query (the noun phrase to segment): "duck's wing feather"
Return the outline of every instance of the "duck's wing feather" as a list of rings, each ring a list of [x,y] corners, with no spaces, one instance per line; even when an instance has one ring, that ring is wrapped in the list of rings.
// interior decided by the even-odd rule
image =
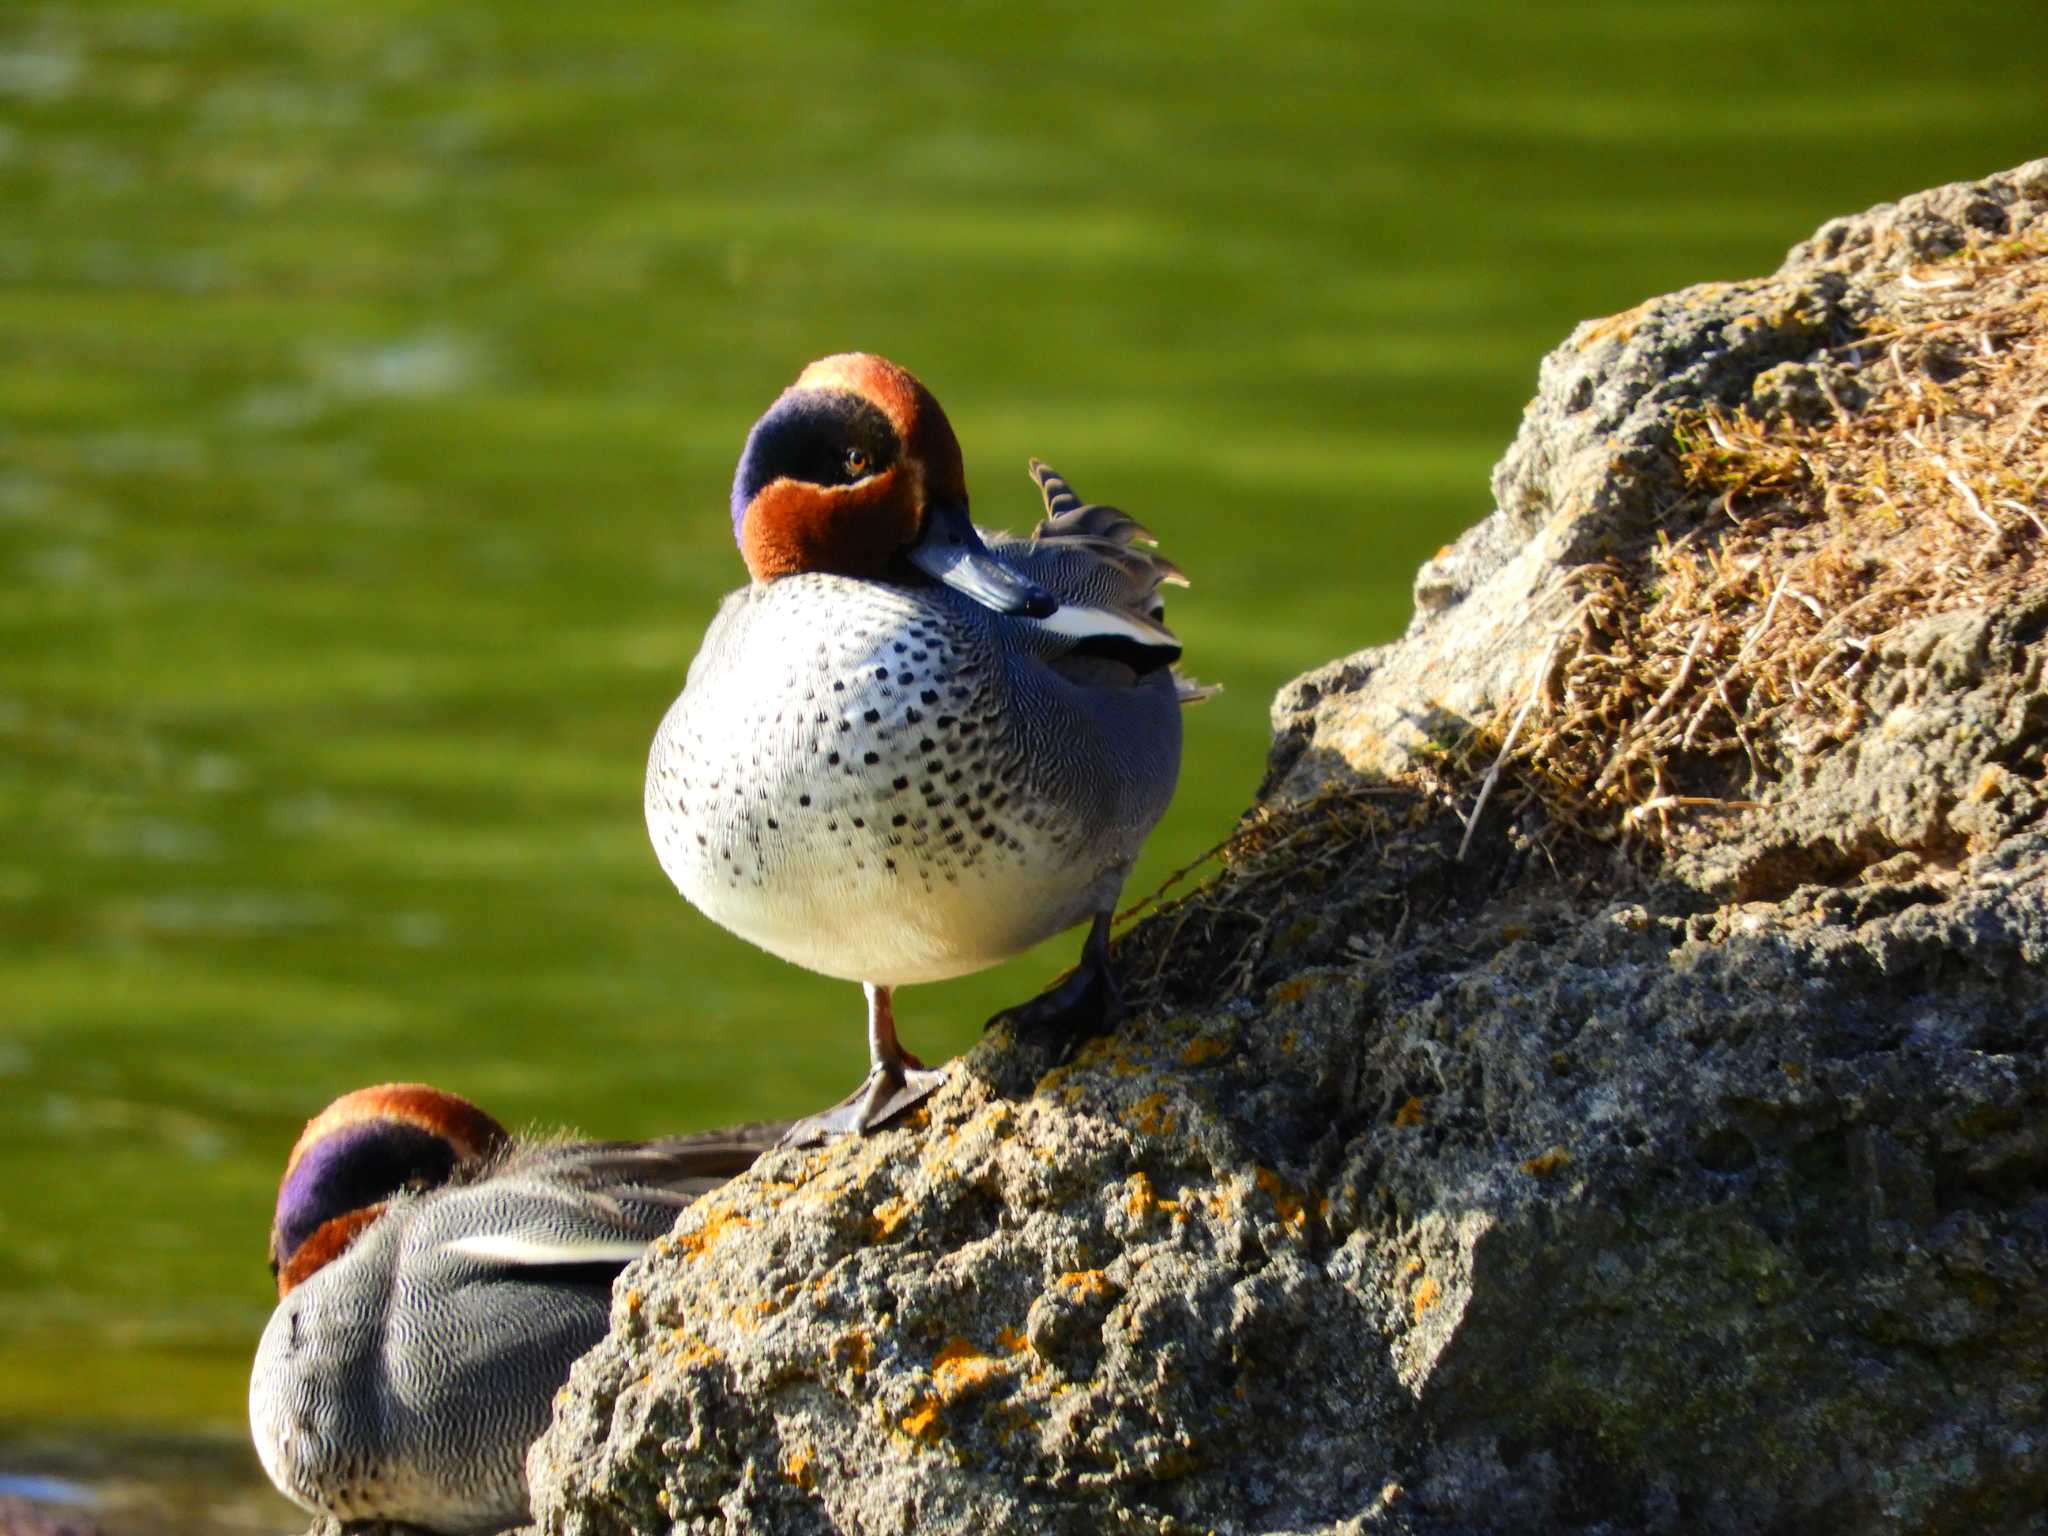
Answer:
[[[747,1168],[785,1132],[788,1123],[776,1121],[644,1142],[565,1142],[526,1145],[464,1192],[470,1202],[459,1232],[440,1245],[448,1256],[510,1269],[620,1267],[637,1257],[648,1241],[667,1232],[682,1209]]]
[[[687,1201],[749,1168],[762,1153],[775,1146],[790,1122],[760,1122],[644,1141],[582,1141],[529,1143],[516,1152],[504,1172],[551,1179],[584,1190],[630,1188],[639,1194],[678,1193]]]
[[[1117,507],[1084,502],[1068,481],[1035,457],[1029,471],[1043,498],[1047,516],[1024,538],[993,536],[990,545],[1059,598],[1061,607],[1046,619],[1029,621],[1057,653],[1051,664],[1074,679],[1100,685],[1122,675],[1127,682],[1173,666],[1182,652],[1178,639],[1166,625],[1162,586],[1189,584],[1180,567],[1157,551],[1155,538],[1145,526]],[[1173,669],[1176,697],[1183,703],[1196,702],[1221,690],[1196,683]]]
[[[1058,597],[1060,607],[1046,619],[1026,620],[1054,653],[1070,653],[1079,665],[1091,659],[1127,667],[1139,676],[1171,665],[1180,656],[1180,643],[1164,623],[1164,605],[1158,590],[1167,583],[1186,584],[1186,578],[1174,564],[1152,548],[1152,534],[1116,507],[1083,502],[1065,479],[1036,458],[1029,469],[1044,498],[1047,516],[1026,536],[988,535],[992,551]]]

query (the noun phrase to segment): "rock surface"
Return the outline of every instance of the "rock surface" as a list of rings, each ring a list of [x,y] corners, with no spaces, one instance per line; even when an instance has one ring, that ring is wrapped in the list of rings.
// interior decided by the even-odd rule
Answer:
[[[1213,881],[1127,932],[1117,949],[1141,1004],[1127,1025],[1056,1068],[1000,1034],[971,1052],[912,1125],[820,1151],[779,1154],[695,1207],[618,1288],[611,1337],[580,1365],[531,1461],[538,1529],[552,1533],[703,1532],[2048,1531],[2048,822],[2044,822],[2045,477],[1971,479],[1948,434],[1983,425],[2021,461],[2048,467],[2040,405],[1964,410],[1970,369],[2043,367],[2048,328],[2029,282],[2048,284],[2048,161],[1827,224],[1770,279],[1689,290],[1579,329],[1555,354],[1494,484],[1500,509],[1422,571],[1409,635],[1301,678],[1277,700],[1270,780]],[[1922,542],[1957,571],[1857,622],[1817,611],[1797,639],[1843,661],[1788,695],[1753,665],[1817,598],[1778,576],[1758,613],[1711,584],[1701,600],[1739,643],[1684,646],[1587,704],[1602,646],[1670,595],[1673,558],[1762,561],[1849,506],[1821,471],[1905,401],[1932,465],[1926,481],[1885,480],[1886,516],[1950,537],[1984,523],[1974,554]],[[1613,711],[1615,758],[1575,778],[1546,766],[1570,711]],[[1973,305],[1996,301],[2039,318],[1972,333]],[[1900,346],[1933,325],[1973,347]],[[1774,481],[1751,472],[1781,450],[1803,462]]]

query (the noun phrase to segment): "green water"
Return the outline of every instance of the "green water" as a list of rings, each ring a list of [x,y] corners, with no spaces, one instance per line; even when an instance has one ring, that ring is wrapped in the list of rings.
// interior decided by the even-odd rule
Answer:
[[[1415,563],[1489,508],[1485,474],[1512,432],[1540,356],[1575,321],[1687,282],[1761,272],[1824,216],[2048,151],[2048,28],[2037,5],[1784,5],[1154,5],[1142,21],[1098,7],[346,5],[7,6],[0,38],[0,1435],[239,1434],[247,1359],[269,1306],[262,1251],[274,1176],[300,1122],[339,1090],[399,1076],[466,1092],[508,1118],[624,1135],[813,1109],[851,1086],[862,1065],[858,993],[756,954],[684,907],[645,847],[638,802],[645,747],[719,594],[740,579],[723,508],[733,459],[750,420],[809,357],[857,345],[917,368],[959,428],[983,521],[1029,520],[1028,453],[1144,517],[1197,584],[1174,605],[1191,669],[1230,691],[1189,718],[1186,782],[1139,875],[1142,889],[1222,836],[1259,776],[1270,692],[1302,667],[1398,631]],[[899,1014],[913,1049],[943,1057],[1072,958],[1072,937],[979,978],[907,992]]]

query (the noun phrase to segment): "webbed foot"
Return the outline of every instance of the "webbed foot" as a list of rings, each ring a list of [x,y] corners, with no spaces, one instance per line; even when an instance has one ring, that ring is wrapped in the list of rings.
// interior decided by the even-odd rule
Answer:
[[[837,1106],[794,1123],[778,1142],[781,1147],[811,1147],[841,1135],[870,1133],[913,1108],[946,1082],[945,1070],[926,1068],[918,1058],[903,1050],[895,1034],[890,987],[867,982],[870,1071],[860,1087]]]
[[[1095,915],[1077,967],[1059,982],[1037,997],[993,1015],[984,1028],[1006,1023],[1015,1035],[1059,1044],[1058,1061],[1066,1061],[1083,1041],[1111,1031],[1124,1015],[1123,997],[1110,964],[1108,946],[1110,916],[1107,912]]]
[[[783,1135],[778,1145],[784,1148],[817,1146],[842,1135],[871,1133],[911,1110],[946,1082],[945,1069],[926,1069],[907,1056],[910,1065],[895,1073],[880,1067],[873,1068],[860,1087],[835,1107],[795,1122]]]

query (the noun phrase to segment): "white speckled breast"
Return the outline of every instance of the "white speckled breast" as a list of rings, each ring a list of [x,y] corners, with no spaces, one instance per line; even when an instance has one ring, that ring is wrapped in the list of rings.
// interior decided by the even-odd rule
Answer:
[[[758,585],[727,601],[653,743],[646,783],[646,820],[661,864],[683,895],[713,920],[775,955],[822,974],[892,986],[960,975],[994,964],[1085,917],[1113,896],[1148,825],[1118,829],[1114,786],[1098,786],[1049,749],[1034,752],[1033,710],[1049,706],[990,641],[986,626],[941,593],[814,573]]]

